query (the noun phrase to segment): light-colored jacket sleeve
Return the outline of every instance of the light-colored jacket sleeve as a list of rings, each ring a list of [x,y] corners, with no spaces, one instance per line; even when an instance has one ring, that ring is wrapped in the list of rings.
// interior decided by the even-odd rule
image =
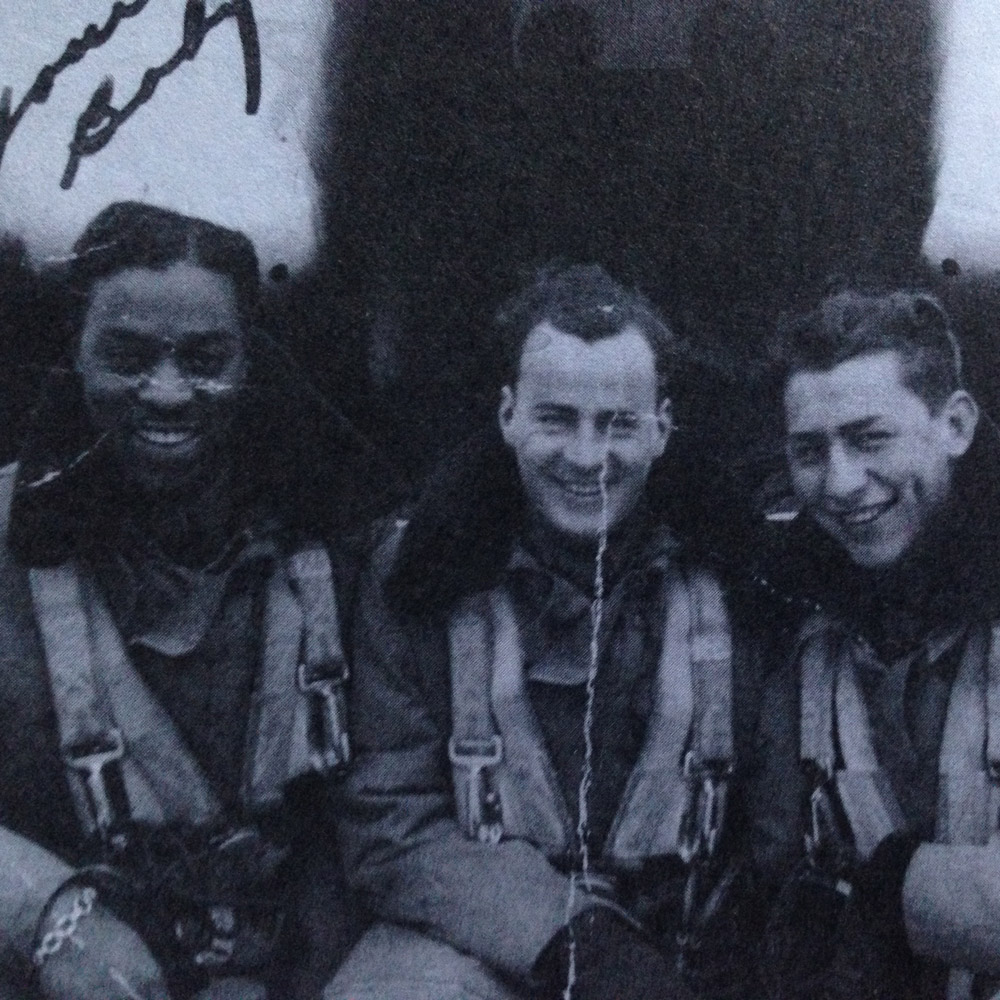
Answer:
[[[39,919],[46,903],[63,882],[73,874],[73,870],[55,855],[5,828],[0,827],[0,966],[11,965],[18,961],[30,960],[30,953]]]
[[[903,892],[904,917],[908,939],[913,950],[919,955],[979,973],[1000,975],[1000,845],[974,846],[935,844],[924,844],[916,852],[906,873]]]
[[[566,922],[569,882],[535,846],[517,839],[490,846],[467,839],[456,824],[447,751],[448,697],[446,653],[413,641],[388,609],[376,574],[369,572],[363,582],[356,622],[352,726],[356,757],[347,784],[347,806],[342,831],[346,872],[382,919],[413,926],[515,977],[526,977],[543,947]],[[591,904],[580,896],[579,909]]]

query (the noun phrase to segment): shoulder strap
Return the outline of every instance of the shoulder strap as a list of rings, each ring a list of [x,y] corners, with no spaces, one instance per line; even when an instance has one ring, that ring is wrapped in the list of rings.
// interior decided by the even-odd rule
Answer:
[[[470,838],[497,842],[503,833],[497,802],[487,803],[489,776],[488,771],[498,765],[503,758],[504,746],[493,720],[491,702],[494,668],[493,634],[490,627],[491,607],[488,594],[476,594],[464,599],[450,616],[448,632],[451,674],[452,716],[452,731],[448,747],[459,823]]]
[[[682,853],[687,859],[712,848],[723,820],[726,780],[733,761],[731,643],[728,618],[717,581],[709,573],[692,573],[685,577],[675,566],[665,573],[661,599],[663,626],[660,655],[654,686],[654,703],[640,757],[630,778],[610,836],[611,854],[622,863],[634,863],[651,856]]]
[[[799,643],[799,656],[801,695],[800,759],[827,778],[832,778],[836,764],[836,753],[834,739],[834,683],[837,652],[835,635],[824,619],[813,618],[804,628]]]
[[[996,710],[996,698],[993,689],[997,667],[994,640],[985,627],[973,627],[966,637],[958,671],[950,694],[940,752],[937,839],[949,843],[985,843],[996,834],[997,820],[990,800],[997,798],[991,782],[990,756],[996,728],[990,714]]]
[[[855,656],[862,655],[859,645],[822,615],[816,615],[803,627],[799,656],[801,676],[800,735],[801,760],[812,770],[813,787],[811,796],[812,828],[805,842],[813,855],[829,837],[838,835],[828,796],[834,787],[857,851],[866,858],[886,835],[905,828],[905,820],[887,775],[879,766],[872,742],[869,717],[855,671]]]
[[[297,550],[269,579],[264,626],[261,678],[255,689],[251,724],[248,730],[247,772],[244,794],[246,802],[258,810],[279,804],[288,781],[312,770],[324,774],[342,771],[350,761],[346,706],[346,686],[349,674],[342,647],[339,615],[331,563],[326,548],[316,542]]]
[[[570,843],[571,821],[559,783],[525,687],[523,657],[515,610],[504,587],[491,592],[474,595],[463,600],[450,618],[449,627],[453,728],[449,746],[458,821],[469,837],[494,844],[504,836],[524,838],[553,854],[563,853]]]
[[[697,765],[710,765],[729,771],[733,762],[733,711],[731,630],[720,586],[713,575],[700,568],[688,573],[687,581],[691,602],[691,661],[694,701],[694,715],[691,751]]]
[[[45,653],[62,748],[77,809],[85,829],[105,836],[115,823],[129,818],[150,822],[181,821],[204,822],[220,809],[202,772],[183,743],[171,721],[131,665],[112,618],[95,584],[72,561],[59,567],[29,570],[29,581]]]

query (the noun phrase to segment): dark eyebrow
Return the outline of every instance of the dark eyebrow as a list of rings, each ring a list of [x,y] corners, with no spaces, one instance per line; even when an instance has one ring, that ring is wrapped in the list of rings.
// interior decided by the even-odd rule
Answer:
[[[534,406],[534,410],[536,414],[541,413],[551,414],[570,417],[575,416],[576,411],[573,407],[565,405],[552,403],[541,403]]]
[[[157,343],[165,339],[153,331],[117,326],[105,327],[100,331],[102,336],[122,340],[127,339]],[[193,342],[217,339],[238,340],[239,334],[225,328],[209,328],[211,329],[183,331],[177,338],[179,342]]]
[[[878,416],[872,416],[840,425],[837,429],[838,434],[853,434],[862,433],[875,427],[882,418]],[[823,431],[803,431],[789,433],[787,438],[797,441],[822,440],[826,436]]]
[[[881,418],[876,416],[866,418],[846,423],[839,428],[839,432],[843,434],[852,434],[866,431],[878,424]]]

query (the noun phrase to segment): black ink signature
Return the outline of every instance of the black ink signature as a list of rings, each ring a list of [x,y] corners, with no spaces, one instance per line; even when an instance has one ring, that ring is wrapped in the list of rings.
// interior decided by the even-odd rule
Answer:
[[[114,87],[113,78],[106,78],[98,87],[78,119],[61,185],[65,190],[71,187],[82,158],[96,153],[109,143],[121,125],[152,97],[160,81],[184,63],[195,58],[209,32],[229,18],[236,19],[243,54],[246,94],[246,114],[255,114],[259,107],[261,92],[261,72],[259,38],[251,0],[226,0],[210,15],[206,14],[206,0],[188,0],[185,10],[182,44],[168,61],[146,71],[135,94],[120,108],[111,103]],[[129,4],[116,0],[104,25],[89,24],[80,37],[71,40],[58,60],[43,67],[25,95],[12,111],[12,88],[5,87],[0,98],[0,165],[12,135],[31,106],[45,103],[59,74],[108,41],[123,20],[137,16],[148,4],[150,0],[133,0]]]

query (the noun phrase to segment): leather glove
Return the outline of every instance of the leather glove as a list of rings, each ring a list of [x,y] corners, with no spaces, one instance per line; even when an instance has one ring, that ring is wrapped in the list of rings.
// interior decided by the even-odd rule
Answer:
[[[906,936],[903,907],[903,887],[906,873],[913,855],[921,843],[920,838],[910,833],[893,833],[883,839],[868,860],[858,865],[852,880],[854,902],[859,915],[873,933],[878,936],[885,948],[898,953],[909,953],[909,947]]]
[[[693,995],[676,968],[636,929],[609,907],[595,906],[578,915],[551,940],[537,960],[534,969],[534,978],[546,1000],[561,998],[569,981],[571,943],[575,941],[575,958],[570,995],[573,1000],[689,1000]]]

